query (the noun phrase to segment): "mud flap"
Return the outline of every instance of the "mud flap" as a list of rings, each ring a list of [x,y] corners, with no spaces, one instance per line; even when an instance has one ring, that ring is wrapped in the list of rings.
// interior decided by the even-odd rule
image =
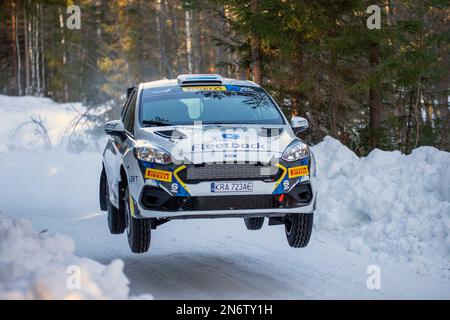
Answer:
[[[269,220],[268,225],[280,225],[284,224],[283,218],[281,217],[269,217]]]

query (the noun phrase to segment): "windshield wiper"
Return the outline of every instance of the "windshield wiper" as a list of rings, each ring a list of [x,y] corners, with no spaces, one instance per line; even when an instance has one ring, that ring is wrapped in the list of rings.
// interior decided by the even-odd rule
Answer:
[[[216,121],[204,121],[203,124],[208,124],[206,125],[215,124],[234,124],[230,122]]]
[[[146,126],[169,126],[173,124],[166,122],[162,121],[148,120],[143,120],[143,124]]]

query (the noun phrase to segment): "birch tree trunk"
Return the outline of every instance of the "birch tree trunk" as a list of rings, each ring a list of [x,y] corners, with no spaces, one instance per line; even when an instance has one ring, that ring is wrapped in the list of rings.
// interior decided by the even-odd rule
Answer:
[[[191,74],[193,73],[193,63],[192,48],[192,44],[191,23],[191,13],[188,9],[185,12],[185,22],[186,42],[187,61],[188,63],[188,73]]]
[[[36,8],[35,21],[36,21],[35,28],[35,49],[36,55],[35,59],[36,63],[36,81],[37,79],[36,86],[36,94],[41,95],[41,91],[40,72],[40,67],[39,46],[39,14],[38,16],[39,10],[39,3],[36,4]]]
[[[45,56],[44,35],[45,37],[44,30],[44,23],[45,23],[43,7],[44,5],[43,3],[39,6],[40,12],[39,12],[41,24],[40,22],[40,30],[41,38],[40,36],[41,56],[40,54],[41,60],[41,80],[42,78],[41,87],[41,95],[45,97],[46,91],[46,85],[45,70],[46,66],[45,61]]]
[[[226,56],[225,52],[224,51],[223,45],[217,45],[219,46],[215,46],[215,64],[219,74],[229,77],[230,73],[222,66],[221,67],[221,63],[225,62],[224,60]],[[227,35],[227,27],[223,19],[217,19],[216,17],[215,22],[215,30],[218,32],[222,32]],[[225,9],[223,5],[221,5],[218,9],[220,15],[225,17]]]
[[[29,29],[30,33],[29,36],[30,44],[29,46],[30,50],[31,72],[31,86],[29,94],[30,93],[31,94],[35,93],[36,87],[36,73],[35,44],[35,32],[36,18],[34,14],[32,14],[32,18],[29,22]]]
[[[25,4],[23,10],[24,18],[23,22],[24,34],[24,41],[25,55],[24,53],[25,59],[25,73],[26,77],[25,86],[25,95],[29,95],[30,91],[30,70],[29,49],[29,44],[28,23],[28,19],[27,12]]]
[[[171,79],[174,78],[173,74],[172,65],[169,61],[168,56],[168,51],[166,47],[167,43],[167,9],[166,0],[160,0],[161,2],[161,8],[160,12],[161,16],[161,20],[160,21],[161,25],[160,27],[162,31],[161,37],[162,41],[162,48],[164,57],[163,61],[165,66],[166,72],[167,77]]]
[[[192,23],[191,27],[193,32],[192,41],[193,68],[193,73],[207,73],[204,67],[202,62],[203,58],[202,45],[202,41],[201,37],[202,33],[202,26],[201,13],[193,11],[191,13],[191,19]]]
[[[64,22],[64,17],[61,8],[58,9],[59,13],[60,31],[61,38],[62,56],[62,64],[65,68],[66,62],[67,64],[66,44],[64,28],[65,27]],[[66,101],[69,99],[69,94],[67,81],[64,78],[64,97]]]
[[[182,68],[180,56],[179,52],[180,48],[179,24],[178,19],[177,10],[177,6],[173,5],[172,9],[173,29],[175,37],[174,42],[175,40],[175,47],[177,51],[176,54],[175,58],[176,68],[177,73],[180,74],[182,73]]]

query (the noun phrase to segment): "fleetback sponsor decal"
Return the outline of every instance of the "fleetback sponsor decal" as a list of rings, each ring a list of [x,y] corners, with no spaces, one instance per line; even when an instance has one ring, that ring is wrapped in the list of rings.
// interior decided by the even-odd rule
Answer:
[[[191,87],[183,87],[182,90],[185,91],[227,91],[227,88],[224,86],[193,86]]]
[[[265,145],[258,142],[259,143],[249,143],[227,142],[223,142],[225,143],[220,143],[216,144],[212,143],[204,144],[196,144],[192,145],[192,151],[201,150],[208,150],[212,151],[217,150],[231,150],[229,149],[236,150],[265,150]]]
[[[309,175],[308,166],[304,165],[305,166],[300,166],[289,168],[288,172],[289,178],[294,178]]]
[[[145,172],[145,178],[147,179],[158,180],[158,181],[171,182],[172,180],[172,172],[154,169],[151,169],[147,168]]]

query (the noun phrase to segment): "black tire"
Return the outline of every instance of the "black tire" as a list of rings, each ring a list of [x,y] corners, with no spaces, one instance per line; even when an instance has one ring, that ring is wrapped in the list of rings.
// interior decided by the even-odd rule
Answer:
[[[313,214],[312,213],[308,214],[290,214],[285,216],[285,231],[287,240],[290,246],[295,248],[306,247],[310,239],[312,231],[313,225]]]
[[[245,224],[248,230],[259,230],[262,228],[264,221],[264,217],[253,217],[249,218],[244,218]]]
[[[106,194],[107,190],[107,178],[106,173],[104,168],[102,168],[99,187],[99,202],[101,211],[107,211],[108,209],[107,198]]]
[[[125,232],[126,226],[125,221],[125,217],[122,211],[118,209],[112,204],[111,203],[109,195],[109,189],[106,178],[105,179],[106,186],[105,189],[105,200],[107,208],[107,216],[108,226],[111,234],[121,234]]]
[[[141,218],[142,219],[135,218],[131,216],[129,194],[128,187],[126,187],[124,203],[125,203],[126,226],[127,232],[127,236],[130,248],[133,253],[142,253],[147,252],[150,246],[151,236],[151,219],[147,219]]]

